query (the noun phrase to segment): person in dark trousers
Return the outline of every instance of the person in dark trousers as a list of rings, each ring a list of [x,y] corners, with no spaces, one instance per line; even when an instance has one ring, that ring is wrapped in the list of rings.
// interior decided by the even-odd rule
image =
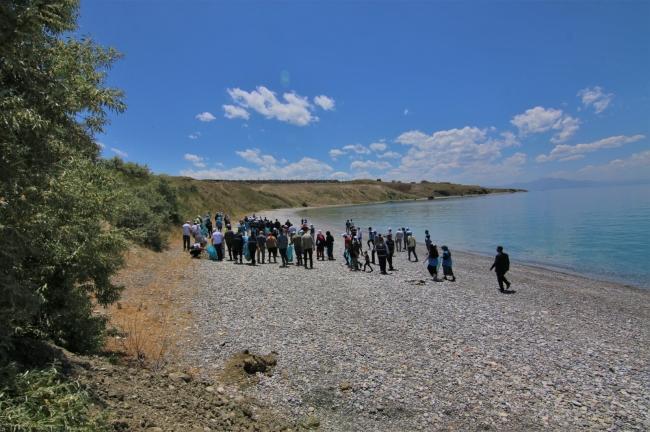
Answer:
[[[372,267],[370,262],[370,258],[367,251],[364,254],[365,262],[363,267],[363,271],[366,272],[366,269],[369,268],[371,273],[372,271],[373,273],[373,267]]]
[[[386,237],[386,245],[388,250],[387,261],[389,267],[388,270],[390,271],[394,271],[392,258],[393,258],[395,250],[395,242],[393,239],[393,235],[389,233]]]
[[[233,242],[235,235],[235,234],[230,225],[226,225],[227,230],[224,235],[224,238],[229,258],[228,261],[232,261],[233,260],[232,255]]]
[[[190,249],[191,243],[190,237],[191,233],[192,225],[191,227],[190,221],[186,221],[183,225],[182,227],[183,237],[183,250],[185,251]]]
[[[309,268],[313,270],[313,255],[314,239],[309,231],[305,228],[305,232],[302,237],[302,242],[303,260],[304,268],[307,269],[307,261],[309,258]]]
[[[237,232],[234,236],[232,245],[235,264],[243,264],[243,250],[244,244],[243,237],[241,232]]]
[[[248,265],[254,266],[256,265],[256,261],[255,256],[257,250],[258,244],[256,236],[250,234],[247,245],[251,259],[251,261]]]
[[[288,259],[287,255],[288,243],[289,241],[287,235],[286,230],[282,230],[281,234],[278,235],[277,239],[277,243],[282,263],[281,267],[287,267]]]
[[[507,253],[503,252],[503,247],[498,245],[497,252],[494,262],[490,269],[490,270],[494,269],[496,273],[498,284],[499,284],[500,292],[505,292],[503,285],[505,283],[508,290],[512,284],[506,279],[505,275],[509,270],[509,257]]]
[[[324,261],[325,259],[324,253],[326,241],[326,237],[322,234],[322,231],[318,230],[316,238],[317,260],[319,260]]]
[[[428,251],[432,243],[430,234],[428,230],[425,230],[425,246]]]
[[[441,246],[442,251],[442,266],[443,270],[444,280],[449,280],[455,283],[456,279],[452,267],[452,261],[451,254],[447,246]],[[449,277],[452,279],[447,279]]]
[[[369,227],[368,230],[368,236],[367,245],[368,249],[373,249],[374,249],[374,245],[376,236],[376,232],[372,230],[372,227]],[[374,263],[374,253],[372,262]],[[372,244],[372,248],[371,248],[371,244]]]
[[[266,246],[266,237],[263,232],[264,231],[260,231],[259,235],[257,237],[257,255],[258,253],[257,259],[258,263],[264,264],[265,262]]]
[[[379,263],[380,272],[383,275],[389,274],[386,271],[386,265],[388,253],[388,249],[383,238],[381,234],[377,234],[375,238],[375,249]]]
[[[427,269],[435,282],[439,282],[437,271],[438,271],[438,266],[439,254],[436,245],[429,245],[429,252],[427,260]]]
[[[413,234],[406,236],[406,240],[408,255],[408,260],[411,261],[411,255],[413,254],[415,258],[415,262],[418,262],[418,259],[416,251],[416,240]]]
[[[333,253],[334,238],[330,232],[331,231],[326,231],[325,242],[325,244],[327,252],[327,256],[328,260],[335,260]]]
[[[302,257],[303,253],[302,248],[302,238],[300,233],[295,233],[292,238],[292,243],[294,247],[294,254],[296,258],[296,266],[301,266],[302,264]]]

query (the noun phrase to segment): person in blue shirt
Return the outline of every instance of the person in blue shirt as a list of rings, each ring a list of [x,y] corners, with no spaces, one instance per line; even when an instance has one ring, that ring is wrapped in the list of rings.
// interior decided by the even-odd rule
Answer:
[[[452,267],[452,259],[451,254],[447,246],[441,246],[442,251],[442,266],[443,270],[444,280],[449,280],[455,283],[456,279]],[[452,279],[447,279],[449,277]]]
[[[435,282],[439,282],[437,272],[439,256],[438,250],[436,245],[431,245],[429,248],[429,254],[427,260],[427,269]]]

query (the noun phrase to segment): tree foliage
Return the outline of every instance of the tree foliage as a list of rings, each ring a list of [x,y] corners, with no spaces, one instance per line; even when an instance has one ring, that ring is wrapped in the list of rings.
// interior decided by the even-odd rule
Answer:
[[[106,73],[119,54],[115,51],[98,46],[90,40],[64,37],[76,28],[78,2],[73,0],[40,1],[36,0],[3,0],[0,4],[0,360],[8,358],[14,338],[26,336],[50,339],[73,350],[82,351],[93,349],[100,341],[104,322],[92,314],[93,302],[108,304],[118,299],[120,288],[111,282],[111,276],[122,264],[122,253],[127,243],[123,232],[114,226],[125,195],[119,190],[122,180],[98,161],[99,149],[94,137],[106,125],[109,111],[120,112],[125,109],[121,91],[105,86]]]

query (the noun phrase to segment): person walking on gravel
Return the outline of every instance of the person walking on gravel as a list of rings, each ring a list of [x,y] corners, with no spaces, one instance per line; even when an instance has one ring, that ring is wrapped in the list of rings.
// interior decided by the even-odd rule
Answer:
[[[190,238],[192,227],[190,223],[190,221],[186,221],[183,225],[182,227],[183,239],[183,249],[184,251],[188,250],[189,251],[191,244]]]
[[[257,238],[253,235],[251,234],[248,239],[248,242],[246,246],[248,249],[251,260],[250,264],[248,265],[255,266],[256,264],[255,256],[257,249]]]
[[[404,233],[402,229],[397,229],[396,233],[395,234],[395,241],[397,249],[397,252],[402,252],[403,247],[403,243]]]
[[[387,275],[386,268],[386,264],[388,252],[388,249],[383,238],[381,234],[377,234],[375,238],[375,248],[377,256],[379,262],[380,272],[383,275]]]
[[[266,241],[266,245],[268,252],[268,259],[269,265],[271,262],[271,258],[273,258],[273,263],[277,263],[277,253],[278,249],[277,244],[277,239],[275,235],[275,230],[268,234]]]
[[[439,254],[436,245],[429,245],[429,253],[427,259],[427,269],[435,282],[439,282],[438,275],[437,273],[438,269]]]
[[[507,253],[503,252],[503,247],[498,245],[497,252],[494,262],[490,269],[491,270],[495,270],[500,290],[501,293],[505,292],[503,285],[505,283],[508,290],[512,284],[506,279],[505,275],[509,270],[509,257]]]
[[[224,239],[228,253],[229,257],[228,261],[232,261],[233,259],[232,255],[233,243],[235,235],[233,230],[232,229],[230,224],[226,225],[227,230],[224,235]]]
[[[232,244],[233,252],[233,258],[236,264],[243,264],[243,256],[244,240],[241,231],[239,231],[234,235]]]
[[[263,230],[259,230],[259,234],[257,237],[257,259],[258,263],[264,264],[265,262],[266,248],[266,242],[267,240]]]
[[[389,232],[386,237],[386,241],[385,241],[388,251],[387,257],[388,269],[390,271],[394,271],[392,258],[393,258],[395,250],[395,242],[393,241],[392,234],[389,229]]]

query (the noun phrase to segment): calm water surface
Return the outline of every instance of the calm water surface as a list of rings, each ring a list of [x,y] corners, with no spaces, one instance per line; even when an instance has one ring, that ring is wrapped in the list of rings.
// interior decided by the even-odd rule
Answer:
[[[369,225],[379,232],[385,232],[387,228],[410,227],[420,242],[424,241],[424,230],[429,229],[433,241],[439,245],[445,244],[454,249],[493,255],[497,244],[503,245],[514,261],[554,266],[601,279],[618,281],[650,289],[650,184],[612,187],[571,189],[428,201],[418,201],[302,210],[302,214],[311,220],[345,229],[345,220],[351,218],[356,225],[364,228],[364,243]]]

